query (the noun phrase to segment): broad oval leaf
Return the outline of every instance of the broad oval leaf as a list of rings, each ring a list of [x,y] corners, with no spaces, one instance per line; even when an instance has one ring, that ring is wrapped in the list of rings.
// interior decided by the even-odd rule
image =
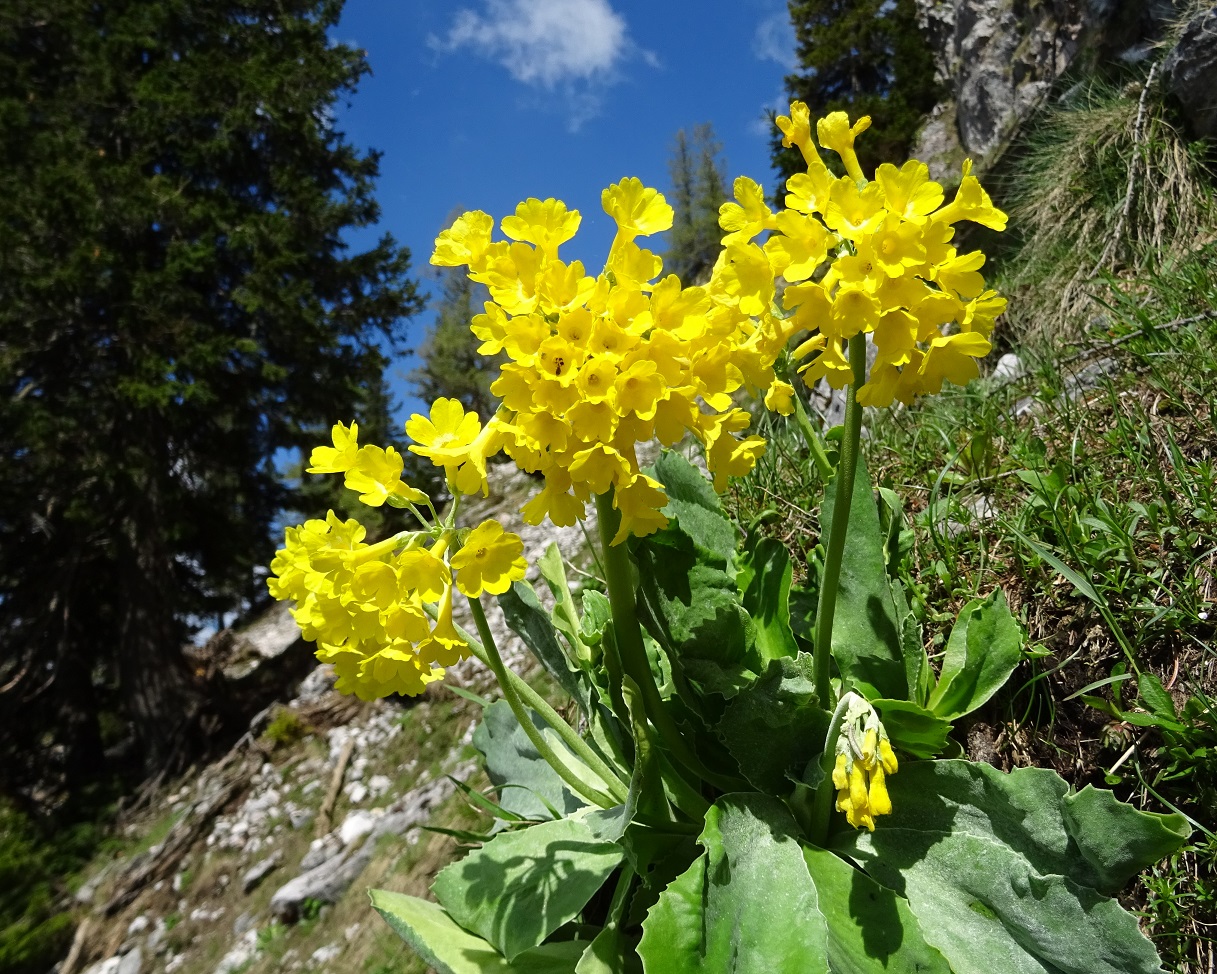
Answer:
[[[440,871],[431,889],[439,902],[460,925],[486,939],[510,959],[539,944],[556,929],[576,916],[621,862],[624,852],[617,843],[600,839],[587,824],[576,818],[564,818],[496,836],[493,840]]]

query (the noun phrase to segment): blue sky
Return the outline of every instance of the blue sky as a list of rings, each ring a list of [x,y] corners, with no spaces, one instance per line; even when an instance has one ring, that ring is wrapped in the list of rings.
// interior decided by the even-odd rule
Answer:
[[[334,38],[367,49],[372,71],[349,104],[339,108],[338,126],[353,144],[383,152],[377,193],[383,216],[372,236],[387,231],[411,249],[415,275],[434,293],[428,261],[435,236],[455,210],[482,209],[501,219],[526,197],[558,197],[584,215],[579,235],[563,250],[598,271],[612,237],[612,223],[600,208],[600,190],[630,174],[667,193],[669,153],[676,132],[709,121],[722,145],[728,178],[747,174],[767,187],[772,182],[766,109],[783,108],[783,77],[792,68],[794,43],[784,0],[709,0],[696,4],[600,0],[348,0]],[[408,412],[418,407],[403,378],[413,363],[403,360],[391,369],[394,390]],[[430,310],[411,322],[411,344],[419,345],[432,318]]]

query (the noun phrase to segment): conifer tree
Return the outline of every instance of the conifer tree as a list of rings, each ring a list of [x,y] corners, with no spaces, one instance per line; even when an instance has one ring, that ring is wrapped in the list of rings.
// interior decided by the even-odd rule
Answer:
[[[436,310],[436,318],[418,352],[422,364],[409,374],[418,397],[429,403],[440,397],[456,398],[469,410],[476,412],[484,421],[494,414],[499,401],[489,390],[497,372],[497,357],[484,355],[477,351],[482,343],[469,328],[473,317],[483,312],[483,303],[489,296],[483,285],[470,281],[463,268],[442,268],[439,275],[441,294]]]
[[[669,244],[664,257],[665,272],[676,273],[687,285],[707,279],[719,254],[723,232],[718,225],[719,207],[728,198],[723,166],[720,160],[721,148],[709,123],[697,125],[689,135],[682,128],[675,136],[669,167],[672,183],[673,226],[669,234]]]
[[[915,0],[787,0],[795,36],[799,71],[785,78],[788,97],[808,103],[813,119],[832,111],[844,110],[854,119],[865,114],[872,117],[872,127],[857,146],[863,170],[870,173],[879,162],[904,159],[923,118],[940,98],[931,49],[917,23]],[[780,135],[773,141],[773,160],[783,179],[803,168],[797,148],[782,148]],[[826,153],[826,163],[836,164],[832,153]]]
[[[263,595],[257,571],[274,549],[269,524],[292,500],[275,468],[275,457],[323,442],[334,419],[361,419],[371,432],[385,423],[384,352],[404,340],[404,318],[420,309],[407,252],[388,237],[363,252],[343,243],[344,231],[375,223],[377,156],[356,151],[334,127],[335,108],[368,69],[363,52],[329,40],[342,0],[9,0],[0,6],[0,521],[0,788],[57,770],[78,781],[102,769],[101,714],[119,739],[130,731],[146,767],[164,766],[189,756],[208,703],[180,650],[193,620],[240,608]]]

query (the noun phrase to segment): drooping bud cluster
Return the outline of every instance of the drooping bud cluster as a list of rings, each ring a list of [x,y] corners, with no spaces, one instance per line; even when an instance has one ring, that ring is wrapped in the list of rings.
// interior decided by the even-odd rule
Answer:
[[[765,446],[760,436],[737,437],[749,424],[749,414],[733,406],[732,393],[746,385],[763,392],[773,384],[773,362],[788,337],[753,320],[762,311],[726,287],[684,287],[674,274],[661,278],[662,260],[635,239],[671,228],[673,212],[660,193],[629,177],[603,191],[601,204],[618,226],[604,271],[592,278],[582,263],[559,260],[557,248],[575,235],[582,217],[559,200],[526,200],[500,224],[509,241],[492,241],[494,219],[482,211],[467,212],[437,238],[432,264],[469,267],[470,278],[487,286],[491,299],[471,324],[483,354],[505,353],[508,359],[490,390],[504,401],[496,424],[505,451],[524,470],[544,475],[544,488],[522,509],[526,522],[571,525],[583,517],[590,497],[611,491],[622,521],[614,545],[630,535],[646,535],[664,526],[667,499],[660,484],[640,471],[635,446],[653,438],[670,447],[689,432],[702,441],[717,490],[725,490],[727,477],[749,472]]]
[[[836,756],[832,776],[833,785],[838,791],[836,809],[845,813],[849,824],[855,828],[866,828],[873,832],[875,816],[892,813],[892,806],[886,785],[886,776],[896,773],[898,765],[887,734],[873,707],[859,695],[849,691],[841,702],[847,708],[835,746]]]
[[[813,140],[808,106],[794,101],[789,115],[776,118],[785,146],[798,146],[808,169],[788,178],[784,209],[774,214],[765,204],[759,186],[746,178],[735,181],[736,203],[723,206],[722,226],[730,230],[716,278],[733,284],[753,313],[770,301],[776,275],[786,280],[780,303],[791,314],[785,331],[812,332],[793,353],[808,385],[825,377],[835,389],[855,381],[841,343],[860,334],[871,334],[877,353],[869,378],[858,391],[863,405],[883,406],[939,391],[944,379],[963,385],[980,374],[975,360],[990,352],[992,328],[1007,302],[985,286],[980,270],[986,259],[979,250],[960,255],[953,243],[956,222],[968,220],[999,231],[1006,227],[1006,214],[995,208],[966,161],[955,199],[944,206],[944,187],[930,179],[928,167],[919,161],[878,166],[874,181],[866,181],[853,146],[856,138],[870,126],[867,116],[851,125],[845,112],[834,112],[816,123],[820,145],[839,154],[848,175],[835,178],[820,157]],[[762,246],[751,241],[763,231],[771,231]]]
[[[273,559],[268,586],[273,597],[295,603],[292,613],[306,639],[317,643],[317,659],[335,665],[337,690],[370,699],[395,693],[416,695],[469,653],[469,646],[453,624],[453,587],[469,597],[503,593],[526,573],[522,540],[491,519],[466,532],[437,521],[426,530],[402,532],[375,544],[364,543],[365,529],[354,518],[343,522],[331,510],[325,520],[316,519],[286,530],[286,542]],[[358,446],[358,426],[338,423],[332,431],[333,446],[314,449],[309,473],[343,473],[346,487],[359,492],[362,503],[410,508],[428,524],[419,506],[432,507],[425,494],[402,481],[403,459],[392,447]],[[407,425],[418,443],[409,449],[427,456],[447,471],[449,484],[469,494],[485,487],[485,460],[479,444],[486,442],[476,416],[464,413],[458,402],[440,399],[431,409],[431,419],[415,414]]]

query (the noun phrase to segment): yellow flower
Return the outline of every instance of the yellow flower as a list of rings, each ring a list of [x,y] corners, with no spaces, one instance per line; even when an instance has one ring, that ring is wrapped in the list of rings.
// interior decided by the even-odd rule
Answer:
[[[405,484],[400,478],[404,464],[404,458],[391,446],[385,449],[372,444],[359,448],[355,463],[346,471],[344,483],[347,488],[360,493],[359,501],[370,506],[378,507],[395,497],[406,503],[415,504],[426,503],[427,497],[422,492]]]
[[[871,121],[870,116],[864,116],[851,126],[846,112],[834,112],[817,121],[817,133],[821,146],[836,152],[840,156],[850,178],[856,182],[861,182],[865,178],[861,170],[854,147],[856,137],[870,127]]]
[[[811,136],[810,113],[809,108],[804,102],[796,101],[791,103],[789,116],[776,116],[775,123],[783,135],[782,144],[786,147],[796,146],[809,166],[820,161]]]
[[[752,179],[742,176],[735,180],[733,189],[736,202],[725,202],[719,208],[719,226],[729,232],[723,239],[724,244],[738,242],[745,243],[763,231],[773,227],[773,214],[765,203],[763,189]]]
[[[472,443],[480,430],[480,423],[475,413],[465,411],[459,400],[448,398],[439,398],[432,404],[429,418],[414,413],[406,423],[406,433],[417,444],[410,447],[411,452],[430,458],[441,466],[461,458],[465,447]]]
[[[631,536],[643,537],[667,526],[667,517],[661,512],[668,502],[660,483],[640,472],[614,491],[613,505],[621,514],[620,526],[610,544],[617,546]]]
[[[916,160],[910,160],[899,169],[889,163],[883,163],[876,169],[876,180],[882,192],[886,208],[903,219],[919,225],[924,223],[928,215],[940,206],[944,198],[943,187],[930,179],[928,165]]]
[[[779,380],[773,382],[765,396],[764,401],[766,408],[784,415],[790,415],[794,409],[793,403],[794,387],[788,383]]]
[[[978,223],[991,229],[1001,231],[1006,228],[1008,218],[1004,212],[994,207],[989,196],[980,185],[976,177],[972,175],[972,160],[964,161],[961,182],[954,201],[934,214],[934,221],[949,224],[962,220]]]
[[[833,784],[838,791],[836,809],[845,812],[849,825],[874,831],[875,816],[892,813],[892,805],[886,785],[886,777],[897,772],[898,764],[886,732],[877,714],[868,702],[851,691],[841,700],[846,708],[839,735],[835,745],[836,755],[832,776]]]
[[[497,520],[487,520],[478,525],[466,538],[460,550],[453,555],[450,563],[456,574],[456,586],[465,595],[475,599],[484,591],[492,595],[504,594],[513,582],[525,578],[527,564],[523,556],[523,542],[517,535],[505,531]]]
[[[344,473],[354,465],[358,449],[358,425],[353,421],[349,428],[339,422],[332,427],[332,447],[319,446],[313,449],[310,458],[310,466],[306,472],[315,474],[332,473]]]
[[[503,232],[514,240],[532,243],[552,257],[556,256],[558,246],[575,235],[581,222],[580,212],[569,210],[564,202],[552,198],[542,201],[535,198],[530,198],[517,206],[514,215],[503,219],[501,225]]]
[[[479,269],[491,243],[494,219],[482,211],[470,211],[458,218],[451,227],[439,234],[430,263],[440,266],[459,266],[468,265]]]
[[[645,187],[637,177],[628,177],[602,191],[602,204],[604,211],[618,224],[617,241],[628,241],[639,235],[649,235],[670,229],[673,221],[673,209],[656,189]]]

